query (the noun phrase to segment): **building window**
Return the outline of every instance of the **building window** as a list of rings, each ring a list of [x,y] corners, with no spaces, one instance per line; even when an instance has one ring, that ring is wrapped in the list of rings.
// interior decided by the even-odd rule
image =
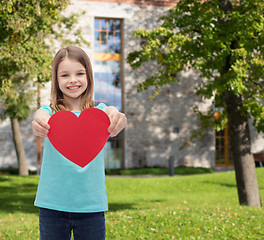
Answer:
[[[113,106],[117,107],[119,111],[123,111],[122,104],[122,90],[123,86],[122,79],[123,74],[122,69],[122,20],[118,19],[108,19],[96,18],[94,21],[94,67],[95,89],[95,101],[99,103],[103,102],[109,106]],[[108,141],[105,148],[105,164],[106,168],[121,168],[123,160],[123,138],[121,133],[117,137],[111,138]]]

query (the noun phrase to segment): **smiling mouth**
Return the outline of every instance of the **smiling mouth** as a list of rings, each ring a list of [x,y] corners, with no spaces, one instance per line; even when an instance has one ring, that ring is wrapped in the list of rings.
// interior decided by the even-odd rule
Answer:
[[[82,86],[72,86],[70,87],[66,87],[70,90],[74,90],[80,88]]]

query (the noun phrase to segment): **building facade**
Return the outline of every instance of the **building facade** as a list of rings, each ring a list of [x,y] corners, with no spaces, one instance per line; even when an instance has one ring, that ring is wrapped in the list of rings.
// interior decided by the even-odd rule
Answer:
[[[180,82],[173,83],[169,86],[162,88],[162,92],[152,102],[149,98],[153,92],[153,88],[139,93],[135,85],[144,80],[149,74],[155,70],[155,64],[146,64],[141,68],[133,71],[126,61],[128,53],[140,48],[140,40],[132,37],[132,33],[140,28],[149,30],[159,26],[158,19],[171,7],[175,6],[176,1],[168,0],[80,0],[76,0],[68,7],[66,14],[73,12],[86,12],[79,20],[78,24],[82,29],[84,38],[90,42],[90,47],[85,49],[92,62],[95,82],[95,93],[94,98],[97,103],[103,102],[109,105],[115,106],[126,114],[128,121],[126,129],[116,137],[109,140],[106,145],[105,150],[106,168],[116,168],[161,167],[168,167],[170,157],[174,157],[174,166],[184,166],[207,167],[215,168],[219,166],[232,166],[232,160],[229,153],[228,138],[228,127],[223,131],[217,133],[212,129],[207,130],[203,139],[198,139],[193,143],[188,144],[185,148],[179,150],[189,138],[193,129],[199,130],[199,120],[193,112],[193,106],[199,106],[200,111],[206,111],[213,101],[206,101],[194,94],[195,87],[201,82],[198,72],[193,71],[179,73]],[[0,142],[1,146],[0,153],[0,168],[17,165],[15,152],[12,140],[11,125],[7,120],[0,123]],[[28,120],[21,122],[21,128],[24,146],[30,168],[34,169],[37,165],[37,146],[36,137],[32,134],[31,123],[33,115]],[[264,150],[263,137],[257,134],[253,126],[251,130],[252,138],[252,152],[260,152]],[[41,103],[47,105],[50,101],[49,96],[50,82],[41,91]]]

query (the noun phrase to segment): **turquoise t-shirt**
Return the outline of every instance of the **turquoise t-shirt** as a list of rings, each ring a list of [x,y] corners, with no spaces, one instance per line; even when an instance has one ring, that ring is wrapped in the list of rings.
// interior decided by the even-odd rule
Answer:
[[[108,210],[108,203],[107,198],[105,177],[104,158],[104,151],[102,150],[93,161],[83,168],[68,160],[56,150],[47,137],[45,141],[40,178],[36,197],[34,205],[39,207],[68,212],[100,212]],[[45,104],[38,110],[46,110],[51,116],[51,108]],[[96,107],[102,110],[106,108],[107,106],[101,103]],[[73,111],[73,113],[79,116],[81,112],[79,111]]]

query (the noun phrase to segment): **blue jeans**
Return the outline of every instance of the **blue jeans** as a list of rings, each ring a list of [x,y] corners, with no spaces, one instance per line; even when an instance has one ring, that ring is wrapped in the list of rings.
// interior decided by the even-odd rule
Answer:
[[[104,212],[90,213],[76,213],[64,212],[43,208],[39,208],[39,218],[40,236],[40,240],[71,240],[71,233],[73,230],[73,235],[75,240],[105,240],[105,221]]]

